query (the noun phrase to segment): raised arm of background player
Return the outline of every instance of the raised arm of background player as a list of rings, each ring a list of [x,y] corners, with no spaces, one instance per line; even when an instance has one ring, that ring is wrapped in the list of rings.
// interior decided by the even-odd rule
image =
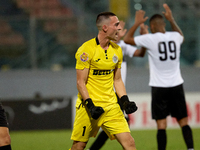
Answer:
[[[123,38],[127,31],[128,30],[123,27],[125,27],[125,23],[124,21],[120,21],[121,28],[122,28],[119,32],[118,36],[118,40],[113,42],[117,43],[116,44],[121,40],[123,40]],[[146,52],[146,48],[142,47],[141,49],[137,49],[134,53],[133,56],[136,57],[144,57],[144,56]],[[143,24],[141,24],[140,27],[140,34],[143,35],[141,34],[145,34],[149,33],[148,30],[148,26]],[[131,46],[128,47],[131,48]]]
[[[136,50],[133,56],[136,57],[144,57],[144,56],[146,52],[146,48],[145,47],[141,47],[141,48]],[[148,27],[146,24],[145,26],[143,22],[141,25],[140,23],[140,33],[141,35],[146,34],[150,33],[148,31]]]
[[[175,31],[179,32],[183,37],[184,39],[184,36],[181,30],[177,24],[172,14],[172,12],[168,5],[167,4],[163,4],[163,6],[165,10],[165,12],[162,12],[165,17],[170,23],[172,30]]]
[[[124,42],[128,44],[135,45],[136,45],[134,39],[134,34],[138,27],[148,19],[148,17],[144,17],[145,13],[145,11],[141,10],[137,11],[136,12],[135,17],[135,21],[133,25],[124,37]]]

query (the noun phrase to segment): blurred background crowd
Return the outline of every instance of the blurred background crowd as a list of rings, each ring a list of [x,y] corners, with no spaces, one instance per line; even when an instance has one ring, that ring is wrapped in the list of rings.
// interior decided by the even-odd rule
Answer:
[[[198,0],[0,0],[0,68],[2,71],[11,70],[32,69],[59,70],[71,68],[74,68],[75,64],[75,60],[74,56],[77,49],[83,42],[97,35],[97,30],[95,24],[96,15],[103,11],[112,11],[122,20],[126,21],[126,28],[129,29],[134,22],[135,11],[141,9],[146,10],[146,15],[150,17],[155,13],[162,13],[163,9],[162,4],[167,3],[170,7],[177,22],[184,34],[185,38],[184,44],[182,45],[181,60],[181,66],[200,67],[200,1]],[[148,62],[147,58],[142,60],[133,58],[129,60],[128,66],[137,66],[141,67],[146,66]],[[148,20],[145,24],[149,25]],[[167,27],[171,27],[168,24]]]

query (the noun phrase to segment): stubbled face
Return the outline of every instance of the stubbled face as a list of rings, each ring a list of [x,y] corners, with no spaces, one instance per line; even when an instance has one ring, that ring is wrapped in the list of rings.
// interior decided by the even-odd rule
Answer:
[[[108,25],[107,35],[110,40],[117,41],[119,32],[122,28],[121,29],[120,23],[117,17],[116,16],[112,16],[111,18],[110,16],[110,23]]]

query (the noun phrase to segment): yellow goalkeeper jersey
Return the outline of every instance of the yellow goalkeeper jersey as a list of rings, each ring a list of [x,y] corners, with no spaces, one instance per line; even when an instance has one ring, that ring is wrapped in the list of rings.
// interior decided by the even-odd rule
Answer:
[[[76,56],[76,69],[80,69],[81,70],[85,68],[89,68],[89,73],[87,82],[86,87],[89,93],[89,95],[93,102],[95,106],[98,106],[105,107],[112,104],[117,102],[117,100],[114,89],[113,85],[114,79],[114,72],[115,68],[121,68],[121,64],[123,59],[123,56],[121,48],[116,44],[114,42],[110,42],[109,47],[107,50],[102,49],[99,43],[98,38],[94,38],[86,42],[80,47],[76,53],[75,58]],[[78,94],[78,98],[76,106],[78,107],[80,105],[82,97],[81,96],[79,92]]]

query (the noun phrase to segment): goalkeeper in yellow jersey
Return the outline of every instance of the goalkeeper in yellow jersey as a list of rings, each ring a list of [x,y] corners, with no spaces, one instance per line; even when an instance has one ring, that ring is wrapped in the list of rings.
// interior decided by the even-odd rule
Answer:
[[[99,31],[97,37],[90,40],[86,42],[80,47],[76,53],[76,64],[77,80],[78,98],[76,104],[76,114],[72,133],[71,138],[73,140],[73,144],[70,150],[82,150],[85,148],[88,141],[90,137],[95,137],[97,134],[100,127],[102,128],[111,140],[116,139],[122,146],[124,150],[136,150],[136,148],[134,140],[130,133],[130,129],[117,101],[116,92],[120,99],[123,108],[127,114],[131,114],[137,110],[137,107],[135,103],[129,101],[124,84],[121,77],[121,64],[123,60],[123,56],[121,48],[116,44],[111,41],[116,41],[118,37],[119,32],[121,29],[120,23],[116,15],[111,12],[103,12],[98,15],[96,21],[96,25]]]

